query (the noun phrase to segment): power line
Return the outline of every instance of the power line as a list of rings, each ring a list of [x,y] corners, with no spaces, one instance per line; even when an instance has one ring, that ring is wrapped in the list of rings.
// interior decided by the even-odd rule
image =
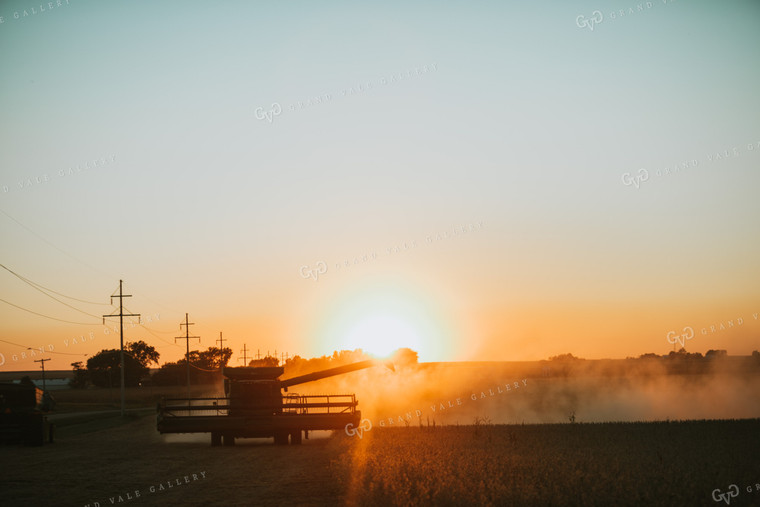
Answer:
[[[124,352],[123,329],[123,316],[135,316],[140,317],[140,314],[124,314],[123,299],[125,297],[133,297],[130,295],[123,295],[122,291],[123,281],[120,279],[119,288],[119,296],[111,295],[111,304],[114,297],[118,297],[120,302],[119,307],[119,314],[103,315],[103,324],[106,317],[120,316],[120,364],[121,410],[121,416],[124,417],[125,413],[125,373]]]
[[[189,326],[195,323],[188,323],[188,314],[187,312],[184,324],[180,323],[180,329],[184,325],[186,330],[186,337],[175,337],[175,343],[177,339],[185,339],[187,348],[186,356],[187,370],[187,380],[188,402],[188,406],[190,403],[190,368],[189,345],[189,340],[192,338],[196,338],[200,340],[200,336],[189,336]]]
[[[139,323],[139,325],[153,332],[164,334],[172,334],[176,332],[174,331],[163,331],[152,329],[152,330],[141,323]]]
[[[37,287],[33,284],[29,283],[31,287],[58,302],[83,314],[98,318],[98,316],[89,313],[79,309],[60,300],[49,294]],[[24,281],[28,283],[25,279],[11,270],[4,266],[5,265],[0,264],[0,267],[2,267]]]
[[[58,321],[72,324],[85,325],[99,325],[101,324],[86,323],[70,321],[48,316],[11,303],[1,298],[0,301],[20,309],[39,316]]]
[[[40,350],[40,348],[30,347],[5,340],[0,339],[0,342],[8,343],[8,344],[20,347],[29,350],[36,351]],[[57,352],[49,350],[43,352],[48,354],[52,353],[53,354],[71,355],[80,356],[87,356],[87,354],[69,353]],[[43,346],[41,349],[45,350]]]
[[[88,301],[73,297],[60,293],[48,288],[41,285],[15,272],[4,265],[0,263],[0,267],[1,267],[31,286],[35,288],[39,287],[45,290],[66,298],[89,304],[108,306],[108,304]]]
[[[180,346],[176,344],[176,340],[174,343],[170,342],[159,336],[154,333],[148,328],[141,324],[139,324],[141,327],[147,331],[156,338],[157,338],[165,343],[166,343],[175,347],[179,347]]]
[[[248,366],[247,355],[247,346],[248,345],[244,344],[244,348],[242,351],[244,355],[243,356],[244,366]],[[238,358],[239,361],[242,358]]]
[[[152,330],[152,331],[163,334],[172,334],[176,332],[174,331],[168,331]],[[142,320],[138,320],[138,324],[146,329],[151,329],[149,328],[148,328],[142,324]],[[126,307],[125,305],[125,309],[127,309],[127,311],[131,311]],[[135,321],[132,320],[128,321],[130,322],[130,323]]]
[[[43,242],[74,260],[87,267],[94,272],[98,273],[98,274],[110,277],[110,275],[100,270],[81,260],[47,240],[6,212],[0,208],[0,213],[4,215],[31,234]],[[142,296],[147,299],[166,309],[177,313],[181,313],[174,309],[168,307],[157,302],[146,296]]]
[[[43,242],[55,249],[87,267],[94,271],[106,276],[106,274],[75,257],[71,254],[63,250],[47,240],[19,221],[12,216],[1,209],[0,208],[0,212],[4,215],[20,226]]]
[[[40,362],[41,364],[42,372],[43,388],[43,392],[46,392],[46,385],[45,370],[44,363],[47,361],[52,360],[48,358],[43,358],[39,360],[34,360],[34,362]]]
[[[220,330],[220,338],[217,340],[220,344],[220,363],[221,365],[221,360],[223,357],[224,352],[223,341],[229,341],[222,338],[222,333]]]

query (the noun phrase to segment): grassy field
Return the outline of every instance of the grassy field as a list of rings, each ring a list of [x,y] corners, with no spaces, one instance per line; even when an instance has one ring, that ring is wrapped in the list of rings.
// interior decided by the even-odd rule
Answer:
[[[0,449],[3,472],[0,478],[0,506],[58,505],[89,506],[132,505],[532,505],[719,505],[710,497],[715,488],[725,492],[730,484],[738,484],[741,493],[729,505],[760,505],[760,491],[746,492],[746,486],[760,483],[760,420],[651,423],[469,426],[426,428],[374,428],[361,438],[343,433],[306,440],[302,446],[273,446],[271,440],[241,439],[235,447],[211,447],[208,435],[164,436],[157,434],[153,415],[130,414],[127,418],[112,416],[61,426],[56,443],[37,448],[6,446]]]

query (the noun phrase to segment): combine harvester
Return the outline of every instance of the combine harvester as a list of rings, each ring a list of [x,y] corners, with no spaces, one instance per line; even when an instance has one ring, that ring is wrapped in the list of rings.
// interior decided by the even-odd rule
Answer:
[[[225,398],[196,398],[164,399],[157,405],[157,430],[161,433],[211,433],[211,446],[234,445],[236,438],[273,438],[277,445],[301,445],[302,433],[308,440],[308,432],[316,430],[342,430],[348,425],[358,426],[361,420],[361,414],[354,394],[330,395],[313,395],[283,394],[289,387],[382,364],[393,370],[392,363],[373,360],[367,360],[283,380],[278,379],[285,372],[283,367],[239,367],[223,368]]]

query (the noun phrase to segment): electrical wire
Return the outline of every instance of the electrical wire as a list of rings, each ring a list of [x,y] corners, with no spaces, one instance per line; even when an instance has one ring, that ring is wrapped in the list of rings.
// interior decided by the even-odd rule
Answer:
[[[11,303],[1,298],[0,301],[20,309],[39,316],[58,321],[72,324],[94,326],[101,325],[103,324],[86,323],[70,321],[48,316]]]
[[[110,306],[109,304],[89,301],[65,295],[43,286],[15,272],[4,265],[0,263],[0,267],[1,267],[31,286],[35,288],[40,288],[66,298],[85,303],[90,304],[106,306]]]
[[[48,350],[44,350],[44,346],[43,348],[44,352],[41,352],[41,354],[57,354],[68,355],[83,356],[87,356],[87,354],[68,353],[58,352]],[[38,349],[15,343],[5,340],[0,339],[0,342],[2,342],[21,347],[25,349],[30,350],[36,351],[40,349]]]
[[[47,293],[34,285],[30,283],[29,285],[36,290],[64,305],[86,315],[91,316],[96,318],[100,318],[99,316],[86,312],[64,302]],[[2,267],[21,279],[26,282],[26,280],[22,277],[6,267],[0,263],[0,267]]]
[[[22,223],[6,212],[0,208],[0,213],[1,213],[30,233],[48,245],[94,271],[104,275],[109,276],[108,275],[84,262],[58,247],[44,238]]]
[[[173,343],[168,341],[152,332],[150,329],[141,324],[137,324],[141,327],[147,331],[156,338],[157,338],[167,344],[177,347],[179,347],[180,346],[176,344],[176,342]]]
[[[43,237],[5,211],[0,208],[0,214],[4,215],[31,234],[43,242],[74,260],[87,267],[94,272],[104,276],[110,277],[111,275],[100,270],[94,267],[60,248]],[[142,296],[158,305],[177,314],[182,314],[174,309],[168,307],[151,299],[146,296]],[[91,303],[94,304],[105,304],[103,303]]]

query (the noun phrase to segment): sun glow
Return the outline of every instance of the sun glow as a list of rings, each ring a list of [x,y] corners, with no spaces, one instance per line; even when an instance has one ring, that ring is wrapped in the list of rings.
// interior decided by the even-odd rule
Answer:
[[[360,348],[364,351],[382,358],[389,356],[395,350],[404,347],[419,351],[423,345],[421,337],[412,325],[395,316],[387,314],[379,314],[365,317],[349,328],[343,340],[343,347],[349,349]]]
[[[408,287],[390,286],[383,284],[374,285],[350,292],[338,298],[336,303],[326,314],[321,326],[320,341],[326,348],[323,353],[329,353],[333,350],[351,350],[360,349],[379,358],[385,358],[399,348],[409,348],[419,353],[420,360],[425,361],[443,360],[449,350],[451,339],[443,316],[432,310],[430,299],[419,296]]]

